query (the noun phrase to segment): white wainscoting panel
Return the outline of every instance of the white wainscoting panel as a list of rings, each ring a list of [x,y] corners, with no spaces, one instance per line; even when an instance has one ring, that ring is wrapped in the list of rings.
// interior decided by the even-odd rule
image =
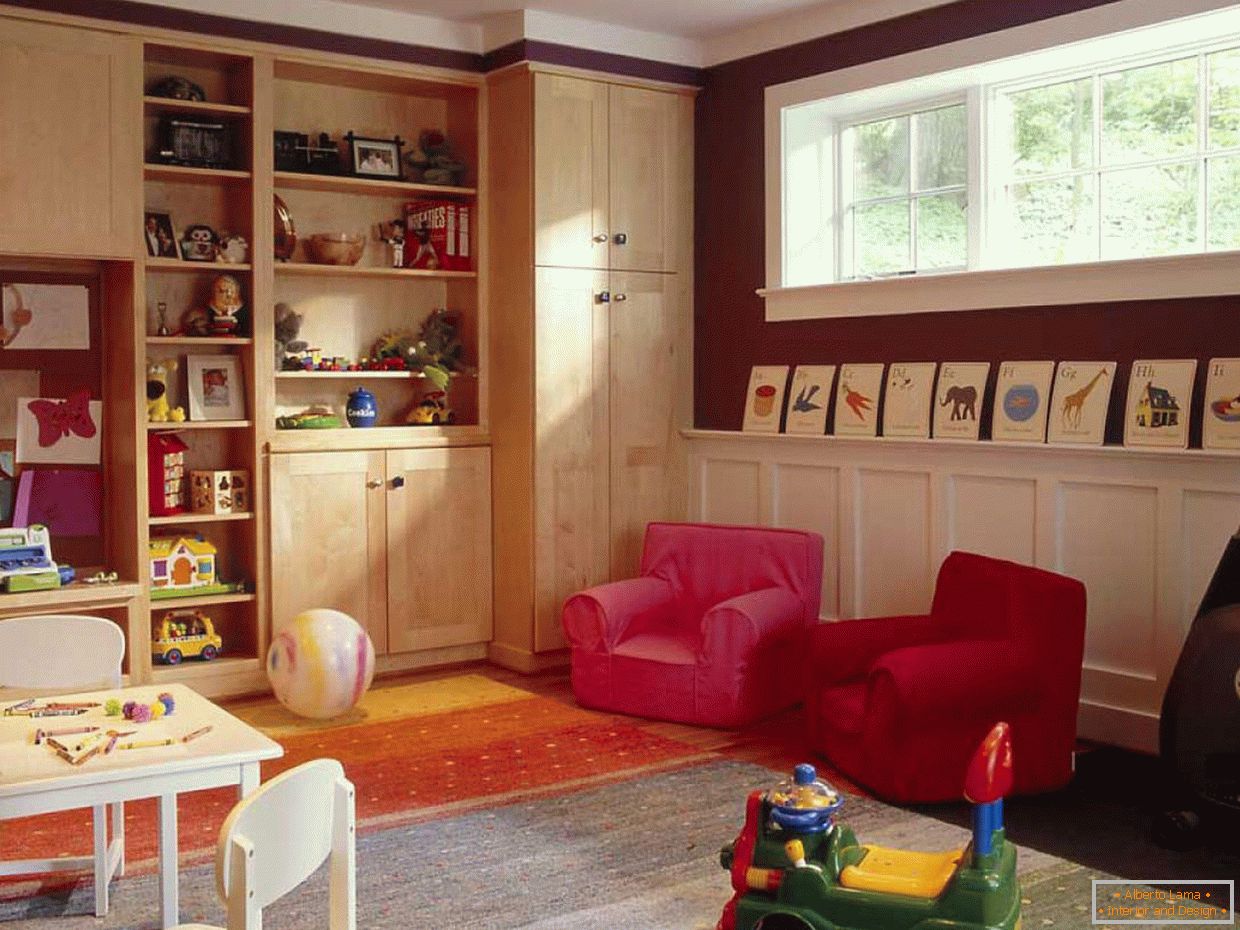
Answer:
[[[1157,750],[1157,725],[1162,696],[1191,619],[1229,536],[1240,528],[1240,456],[1226,453],[1035,446],[1008,443],[778,436],[688,430],[694,520],[794,527],[820,532],[826,543],[821,615],[829,620],[928,611],[939,564],[953,548],[980,552],[1069,574],[1086,584],[1089,605],[1079,732],[1085,738],[1152,752]]]

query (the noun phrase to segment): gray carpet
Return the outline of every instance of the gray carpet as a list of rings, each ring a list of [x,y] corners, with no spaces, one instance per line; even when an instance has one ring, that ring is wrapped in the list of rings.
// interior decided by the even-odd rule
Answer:
[[[541,799],[361,836],[358,845],[358,927],[367,930],[471,930],[523,928],[550,930],[711,930],[730,892],[728,877],[718,865],[718,849],[739,830],[747,791],[772,784],[774,773],[754,765],[720,761],[566,796]],[[113,885],[113,906],[107,919],[94,919],[92,886],[85,879],[67,893],[0,902],[0,918],[6,930],[141,930],[157,927],[157,894],[154,876],[121,879]],[[1025,900],[1025,928],[1089,928],[1090,877],[1107,877],[1045,854],[1021,849],[1019,860]],[[843,813],[863,841],[924,850],[963,844],[968,833],[960,827],[863,798],[852,798]],[[322,873],[264,913],[265,930],[305,930],[326,925],[326,883]],[[181,872],[182,920],[224,925],[223,911],[215,897],[211,867],[196,867]]]

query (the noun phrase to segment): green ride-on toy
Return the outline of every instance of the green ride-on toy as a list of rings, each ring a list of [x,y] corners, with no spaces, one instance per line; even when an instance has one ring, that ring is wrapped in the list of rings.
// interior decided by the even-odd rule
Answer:
[[[844,797],[819,778],[811,765],[797,765],[793,778],[766,792],[756,791],[749,794],[744,827],[735,841],[721,850],[721,866],[730,873],[735,894],[725,907],[715,930],[1020,930],[1021,898],[1016,876],[1016,850],[1005,838],[1002,804],[1012,784],[1012,755],[1009,725],[999,722],[981,743],[966,773],[964,795],[974,805],[973,840],[963,848],[939,853],[924,853],[860,844],[851,828],[835,822]]]

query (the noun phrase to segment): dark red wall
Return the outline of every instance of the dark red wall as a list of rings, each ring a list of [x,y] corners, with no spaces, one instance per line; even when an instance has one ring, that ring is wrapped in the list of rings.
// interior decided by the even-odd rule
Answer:
[[[954,3],[708,69],[697,105],[695,367],[695,426],[705,429],[740,429],[750,367],[757,364],[828,364],[841,362],[1056,360],[1119,360],[1107,441],[1121,441],[1123,396],[1133,358],[1177,358],[1240,355],[1240,315],[1235,297],[774,323],[764,323],[764,304],[753,292],[765,284],[763,126],[764,87],[1105,4],[1111,0],[960,0]],[[1193,409],[1199,410],[1205,366],[1201,366]],[[1194,422],[1193,444],[1198,444],[1199,426]]]

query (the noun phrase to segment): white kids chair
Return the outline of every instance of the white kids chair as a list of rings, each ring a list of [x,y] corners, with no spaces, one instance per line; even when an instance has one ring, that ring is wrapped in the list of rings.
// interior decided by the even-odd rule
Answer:
[[[227,909],[227,930],[262,930],[261,910],[301,884],[330,857],[328,930],[356,930],[355,845],[355,812],[354,789],[337,760],[319,759],[296,767],[267,782],[235,806],[221,828],[216,855],[216,890]],[[172,930],[220,930],[203,925],[182,925]]]
[[[51,694],[120,688],[125,642],[121,629],[111,621],[95,617],[71,615],[41,615],[0,620],[0,688],[19,693],[41,692]],[[94,847],[91,857],[0,861],[0,876],[94,868],[96,917],[106,916],[108,909],[108,887],[112,877],[124,875],[124,804],[112,804],[112,841],[107,838],[107,804],[93,805]]]

